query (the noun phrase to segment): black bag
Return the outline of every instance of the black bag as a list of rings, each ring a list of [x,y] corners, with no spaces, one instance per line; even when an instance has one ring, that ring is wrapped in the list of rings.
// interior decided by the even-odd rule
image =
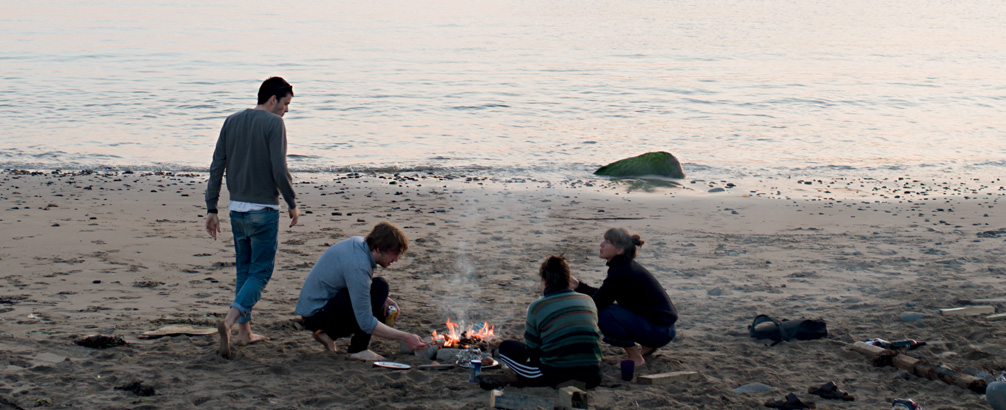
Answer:
[[[827,336],[827,329],[825,321],[818,319],[783,320],[779,321],[766,315],[758,315],[749,327],[750,336],[759,339],[770,339],[774,341],[773,346],[782,341],[788,341],[793,339],[800,340],[810,340],[822,338]],[[771,322],[771,324],[765,324],[765,322]]]

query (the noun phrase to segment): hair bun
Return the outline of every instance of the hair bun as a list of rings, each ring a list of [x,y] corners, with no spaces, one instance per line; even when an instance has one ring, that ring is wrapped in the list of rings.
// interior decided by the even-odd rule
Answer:
[[[633,245],[638,246],[642,246],[645,242],[638,234],[635,234],[631,237]]]
[[[565,259],[561,256],[557,256],[553,255],[554,256],[550,256],[546,262],[547,265],[550,269],[561,268]]]

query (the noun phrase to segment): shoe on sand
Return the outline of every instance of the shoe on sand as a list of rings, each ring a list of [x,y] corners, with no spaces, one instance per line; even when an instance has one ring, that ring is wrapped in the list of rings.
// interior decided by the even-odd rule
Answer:
[[[777,408],[783,410],[817,409],[815,403],[811,402],[804,402],[798,398],[795,394],[790,393],[784,398],[787,400],[770,400],[765,402],[764,405],[771,408]]]
[[[849,401],[853,401],[854,397],[847,392],[842,390],[839,390],[837,386],[832,380],[820,386],[810,386],[807,393],[817,395],[823,398]]]

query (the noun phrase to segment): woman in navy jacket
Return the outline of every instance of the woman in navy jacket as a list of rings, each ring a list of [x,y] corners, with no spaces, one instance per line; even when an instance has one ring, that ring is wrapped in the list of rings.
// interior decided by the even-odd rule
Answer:
[[[595,288],[572,278],[570,286],[578,292],[592,296],[599,313],[599,325],[606,343],[623,348],[637,368],[646,362],[643,357],[666,345],[675,337],[676,309],[662,286],[648,270],[634,260],[638,248],[645,242],[636,234],[631,234],[625,228],[611,228],[604,235],[604,240],[600,243],[599,257],[606,260],[608,268],[607,275],[600,287]]]

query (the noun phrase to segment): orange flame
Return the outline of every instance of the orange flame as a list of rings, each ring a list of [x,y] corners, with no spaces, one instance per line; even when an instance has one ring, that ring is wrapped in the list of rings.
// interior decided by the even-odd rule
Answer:
[[[481,328],[463,332],[459,336],[458,331],[459,327],[458,323],[452,321],[448,318],[446,322],[447,332],[443,334],[439,334],[434,330],[431,337],[431,343],[445,347],[463,347],[461,343],[462,338],[472,339],[486,341],[495,337],[494,330],[495,326],[491,326],[487,324],[483,324]]]

